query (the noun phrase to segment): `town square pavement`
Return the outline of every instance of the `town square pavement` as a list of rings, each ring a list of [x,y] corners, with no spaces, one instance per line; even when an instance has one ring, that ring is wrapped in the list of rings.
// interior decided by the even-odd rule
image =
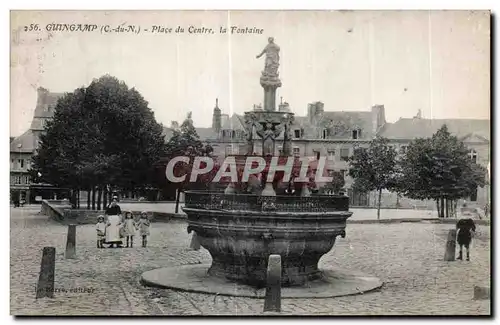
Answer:
[[[263,299],[217,296],[143,287],[139,281],[142,272],[161,267],[192,264],[209,263],[211,258],[206,250],[194,251],[189,250],[190,235],[186,233],[186,225],[182,220],[168,223],[153,223],[148,248],[141,248],[136,237],[136,247],[127,249],[96,249],[94,225],[77,226],[76,260],[64,260],[67,227],[59,224],[40,214],[40,206],[27,207],[11,209],[10,260],[11,314],[16,315],[262,315]],[[283,315],[490,315],[490,300],[472,300],[474,285],[490,286],[490,226],[478,226],[477,234],[471,249],[471,261],[443,262],[443,257],[447,233],[454,225],[426,223],[396,223],[392,224],[348,224],[346,239],[338,238],[334,248],[320,260],[320,267],[333,267],[338,266],[378,276],[386,283],[377,291],[347,297],[314,299],[282,299]],[[56,246],[55,298],[35,299],[35,292],[43,246]]]

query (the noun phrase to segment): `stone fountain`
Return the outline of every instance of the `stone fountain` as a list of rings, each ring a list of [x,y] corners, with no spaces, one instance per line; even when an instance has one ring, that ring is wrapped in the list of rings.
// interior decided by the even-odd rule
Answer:
[[[272,182],[264,182],[261,193],[236,193],[230,185],[225,192],[186,191],[184,211],[188,219],[187,231],[196,233],[202,247],[208,250],[212,258],[211,265],[194,265],[148,271],[143,274],[142,280],[145,284],[182,290],[241,296],[262,297],[266,281],[267,263],[270,254],[281,254],[283,297],[328,297],[360,293],[380,287],[382,283],[378,278],[367,276],[354,271],[344,271],[337,269],[320,269],[318,265],[320,258],[332,249],[338,236],[345,237],[346,221],[352,214],[349,210],[349,200],[347,196],[332,196],[310,195],[305,185],[302,195],[277,195]],[[274,154],[276,138],[283,133],[283,156],[291,157],[291,126],[295,117],[293,113],[276,111],[275,103],[276,89],[282,85],[278,75],[279,59],[279,46],[275,44],[273,38],[269,38],[268,44],[258,56],[266,55],[265,66],[259,81],[264,90],[264,110],[245,112],[244,117],[247,143],[245,156],[254,156],[254,141],[262,141],[262,155],[268,163]]]

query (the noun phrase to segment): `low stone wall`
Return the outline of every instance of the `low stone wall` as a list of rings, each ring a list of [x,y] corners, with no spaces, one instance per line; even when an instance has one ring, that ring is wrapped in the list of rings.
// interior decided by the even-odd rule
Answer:
[[[71,205],[64,203],[68,201],[44,200],[43,199],[41,207],[41,213],[48,216],[54,220],[66,224],[97,224],[97,217],[104,214],[104,211],[89,210],[83,209],[71,209]],[[186,220],[187,216],[182,214],[166,213],[153,211],[148,213],[152,222],[170,222],[176,220]],[[136,217],[142,212],[133,210],[132,212]]]
[[[81,209],[65,209],[64,212],[64,223],[73,224],[97,224],[97,217],[104,214],[104,211],[89,210]]]
[[[70,209],[71,207],[72,206],[67,203],[67,201],[49,200],[42,200],[41,205],[41,213],[48,216],[52,219],[60,222],[64,220],[64,210],[66,209]]]

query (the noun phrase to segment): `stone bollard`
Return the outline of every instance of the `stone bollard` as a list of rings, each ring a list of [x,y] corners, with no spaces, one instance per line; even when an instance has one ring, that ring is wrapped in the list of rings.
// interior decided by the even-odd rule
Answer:
[[[456,245],[456,229],[450,229],[448,233],[445,250],[444,261],[455,261]]]
[[[190,248],[193,250],[200,250],[200,243],[196,232],[193,232],[192,241],[191,239]]]
[[[54,286],[55,264],[55,247],[44,247],[43,252],[39,277],[36,289],[36,299],[46,297],[53,298],[54,294]]]
[[[474,286],[474,295],[473,299],[476,300],[486,300],[490,299],[490,288],[488,287]]]
[[[281,255],[269,255],[267,271],[267,285],[265,295],[264,312],[281,312],[281,274],[282,270],[281,261]]]
[[[76,258],[76,225],[71,223],[68,227],[67,242],[65,254],[65,258],[68,259],[72,259]]]

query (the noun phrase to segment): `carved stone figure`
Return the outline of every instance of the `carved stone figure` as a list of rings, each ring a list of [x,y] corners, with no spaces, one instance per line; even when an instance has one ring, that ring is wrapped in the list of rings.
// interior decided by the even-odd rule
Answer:
[[[274,43],[274,37],[268,37],[268,43],[261,53],[255,57],[260,58],[264,54],[266,54],[265,65],[263,75],[273,76],[277,76],[278,72],[279,62],[279,53],[280,49],[278,45]]]
[[[263,144],[262,149],[263,147],[263,155],[274,155],[274,148],[275,138],[279,136],[282,130],[279,126],[273,129],[273,124],[267,121],[264,128],[259,122],[255,124],[256,129],[256,133],[262,138]]]

